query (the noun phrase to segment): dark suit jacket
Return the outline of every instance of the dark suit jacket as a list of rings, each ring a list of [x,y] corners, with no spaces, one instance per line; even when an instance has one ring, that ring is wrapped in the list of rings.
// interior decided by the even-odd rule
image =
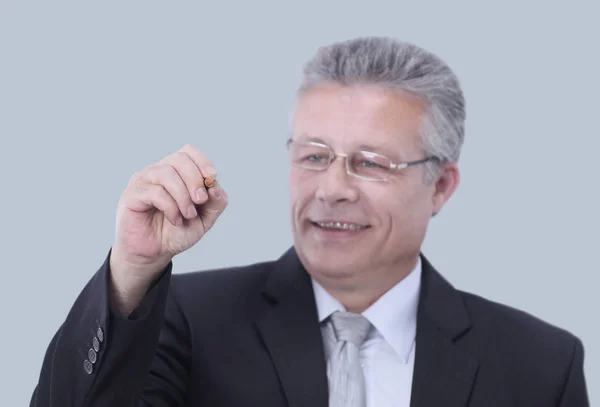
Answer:
[[[290,249],[279,260],[240,267],[171,275],[172,263],[132,316],[126,320],[111,312],[107,296],[108,258],[82,291],[48,348],[30,406],[42,407],[99,406],[211,406],[326,407],[328,402],[326,367],[323,345],[311,283],[294,250]],[[581,341],[571,334],[522,312],[455,289],[422,257],[422,289],[418,311],[416,350],[411,407],[436,406],[584,407],[589,405],[583,369],[584,350]],[[84,364],[99,328],[101,340],[95,363]]]

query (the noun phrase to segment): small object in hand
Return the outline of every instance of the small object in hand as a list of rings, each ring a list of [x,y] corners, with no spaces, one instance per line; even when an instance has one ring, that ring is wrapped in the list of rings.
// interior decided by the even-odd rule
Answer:
[[[216,181],[215,176],[210,176],[204,179],[204,185],[208,188],[214,187],[216,185]]]

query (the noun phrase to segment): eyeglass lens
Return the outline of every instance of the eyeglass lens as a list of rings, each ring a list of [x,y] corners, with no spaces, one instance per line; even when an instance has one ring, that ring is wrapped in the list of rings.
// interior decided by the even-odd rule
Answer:
[[[384,179],[389,175],[391,161],[388,158],[374,153],[364,152],[356,152],[349,155],[347,159],[347,164],[351,173],[359,176],[372,179]],[[328,167],[333,158],[331,150],[325,147],[311,144],[291,144],[290,149],[291,158],[293,164],[300,167],[311,170],[323,170]]]

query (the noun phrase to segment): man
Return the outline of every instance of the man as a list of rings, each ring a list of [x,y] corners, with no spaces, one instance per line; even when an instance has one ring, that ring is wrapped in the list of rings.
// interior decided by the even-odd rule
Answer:
[[[453,288],[420,253],[430,219],[439,213],[459,185],[458,159],[464,136],[465,104],[457,78],[440,59],[418,47],[388,38],[359,38],[322,47],[305,67],[287,145],[290,161],[291,216],[294,246],[277,260],[240,267],[172,275],[172,258],[200,241],[227,206],[227,195],[220,185],[205,186],[217,174],[208,158],[190,144],[134,175],[119,201],[116,239],[101,267],[83,290],[49,346],[30,406],[405,406],[589,406],[583,369],[584,349],[578,337],[520,311]]]

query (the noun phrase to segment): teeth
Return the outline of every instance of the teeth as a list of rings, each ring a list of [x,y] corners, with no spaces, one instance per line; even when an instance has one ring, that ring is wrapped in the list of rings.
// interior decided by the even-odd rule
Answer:
[[[317,224],[321,227],[329,229],[355,230],[358,230],[363,228],[363,226],[355,224],[344,223],[340,222],[318,222]]]

